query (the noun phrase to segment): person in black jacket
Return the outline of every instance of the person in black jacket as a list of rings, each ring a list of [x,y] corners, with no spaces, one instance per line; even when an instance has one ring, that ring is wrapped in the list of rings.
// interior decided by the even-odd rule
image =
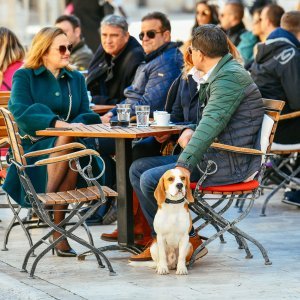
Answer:
[[[88,90],[91,92],[92,98],[92,102],[96,104],[106,104],[113,105],[119,103],[125,98],[124,93],[124,89],[130,85],[134,77],[137,68],[144,59],[144,54],[143,49],[136,39],[128,34],[128,25],[125,18],[121,16],[110,15],[105,17],[101,23],[101,44],[97,50],[88,70],[88,74],[86,82]]]
[[[300,31],[300,11],[292,11],[284,14],[281,20],[281,27],[274,30],[268,37],[266,42],[258,45],[258,51],[254,62],[250,69],[252,78],[257,85],[263,97],[268,98],[282,100],[286,102],[282,113],[284,114],[300,110],[299,88],[300,84],[300,53],[299,49],[300,45],[299,39]],[[274,142],[283,144],[300,143],[300,118],[291,119],[279,122],[274,140]]]

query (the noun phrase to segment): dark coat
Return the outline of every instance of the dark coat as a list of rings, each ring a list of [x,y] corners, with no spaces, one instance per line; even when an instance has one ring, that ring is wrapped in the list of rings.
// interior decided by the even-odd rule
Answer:
[[[179,76],[183,63],[182,54],[179,49],[177,43],[172,43],[172,42],[164,45],[146,56],[146,61],[139,66],[136,72],[132,85],[127,88],[124,93],[126,98],[125,103],[131,104],[132,110],[132,114],[134,114],[136,105],[150,105],[151,112],[158,110],[163,110],[166,102],[168,91],[173,81]]]
[[[137,68],[144,59],[144,53],[141,46],[134,37],[130,37],[126,46],[119,55],[113,58],[104,51],[102,45],[100,45],[91,63],[88,71],[88,75],[86,80],[88,89],[91,93],[93,103],[98,104],[115,104],[120,102],[125,99],[124,93],[124,89],[128,87],[132,82]]]
[[[236,47],[240,44],[241,40],[241,35],[247,31],[243,22],[240,22],[240,23],[234,26],[226,31],[225,30],[226,34],[231,41]]]
[[[69,108],[69,94],[68,83],[69,83],[72,96],[72,100],[71,113],[68,122],[73,123],[96,124],[101,122],[100,117],[89,109],[89,103],[86,90],[84,78],[79,72],[62,69],[60,74],[57,79],[43,66],[37,69],[21,69],[16,72],[14,76],[11,97],[8,106],[19,128],[20,135],[23,137],[22,144],[25,153],[38,150],[52,148],[55,144],[57,137],[51,137],[39,140],[33,143],[29,138],[24,138],[28,135],[35,137],[35,132],[52,126],[55,120],[67,118]],[[21,186],[15,165],[11,165],[8,172],[3,188],[16,202],[23,206],[29,206],[24,197],[24,192]],[[28,169],[28,174],[35,188],[38,193],[45,192],[47,181],[47,172],[46,167],[38,167]],[[99,163],[94,161],[93,165],[96,174],[103,166]],[[45,158],[48,156],[41,156],[37,158],[32,158],[27,160],[28,164],[32,164],[39,159]],[[84,186],[84,181],[79,181],[77,186]]]
[[[206,82],[200,85],[199,98],[199,121],[197,125],[191,126],[195,131],[190,141],[179,157],[177,164],[192,171],[199,164],[206,165],[208,160],[212,160],[216,162],[218,169],[216,173],[210,176],[204,181],[203,186],[230,184],[244,181],[255,172],[258,171],[261,163],[261,157],[257,156],[245,155],[238,154],[225,151],[219,151],[209,148],[213,141],[235,146],[260,149],[259,134],[264,114],[264,110],[260,92],[245,69],[236,61],[232,58],[231,54],[226,54],[219,62]]]
[[[300,110],[300,100],[299,96],[300,90],[300,52],[299,48],[300,44],[294,35],[280,28],[271,33],[266,42],[258,45],[258,51],[255,60],[250,69],[252,78],[257,85],[263,97],[266,98],[281,100],[285,101],[285,105],[282,112],[284,114]],[[300,118],[293,119],[279,122],[274,141],[282,144],[296,143],[300,143]]]

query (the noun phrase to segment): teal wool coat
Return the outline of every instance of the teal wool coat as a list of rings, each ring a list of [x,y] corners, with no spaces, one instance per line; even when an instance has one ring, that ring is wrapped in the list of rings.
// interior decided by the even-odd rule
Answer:
[[[25,137],[29,135],[35,137],[35,132],[53,126],[55,120],[65,120],[68,114],[70,101],[69,90],[72,96],[72,102],[71,111],[68,123],[75,123],[94,124],[101,123],[100,117],[90,110],[84,77],[79,72],[62,69],[58,78],[55,78],[52,73],[43,66],[37,69],[20,69],[14,74],[11,96],[8,107],[18,125],[21,136]],[[30,206],[25,196],[24,191],[19,180],[15,165],[11,165],[8,171],[6,179],[3,188],[14,200],[22,206]],[[36,167],[34,168],[29,168],[27,172],[35,188],[37,193],[45,192],[47,181],[47,171],[46,167]],[[47,137],[34,142],[27,138],[22,139],[22,143],[25,153],[38,150],[51,148],[55,146],[56,137]],[[93,164],[93,172],[95,176],[103,167],[100,161],[94,159]],[[27,163],[31,164],[40,159],[49,157],[47,156],[41,156],[36,158],[27,159]],[[86,185],[79,175],[77,186],[82,187]],[[85,161],[81,161],[83,165]]]

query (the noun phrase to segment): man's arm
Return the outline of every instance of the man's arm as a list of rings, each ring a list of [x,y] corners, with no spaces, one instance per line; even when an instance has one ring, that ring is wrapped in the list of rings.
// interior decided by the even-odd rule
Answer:
[[[239,80],[232,74],[229,76],[223,76],[223,78],[218,79],[210,85],[210,96],[207,104],[205,108],[201,119],[195,131],[188,144],[178,159],[177,166],[185,168],[191,172],[197,164],[202,158],[204,154],[214,140],[224,129],[226,127],[232,116],[240,104],[244,94],[244,90],[241,89]],[[224,92],[225,87],[231,87],[225,94]]]

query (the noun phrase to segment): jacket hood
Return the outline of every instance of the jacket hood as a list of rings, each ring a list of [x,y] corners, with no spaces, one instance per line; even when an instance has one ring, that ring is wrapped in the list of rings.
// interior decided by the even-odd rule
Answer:
[[[265,62],[265,61],[269,60],[275,55],[281,54],[284,50],[288,51],[289,48],[293,54],[295,51],[296,45],[293,43],[288,39],[284,37],[277,37],[279,38],[269,39],[264,43],[259,43],[258,45],[258,49],[255,61],[260,64]]]
[[[300,43],[296,37],[295,36],[295,35],[288,31],[281,28],[277,28],[268,36],[267,40],[271,40],[281,38],[285,38],[287,39],[297,47],[299,48],[300,47]]]

